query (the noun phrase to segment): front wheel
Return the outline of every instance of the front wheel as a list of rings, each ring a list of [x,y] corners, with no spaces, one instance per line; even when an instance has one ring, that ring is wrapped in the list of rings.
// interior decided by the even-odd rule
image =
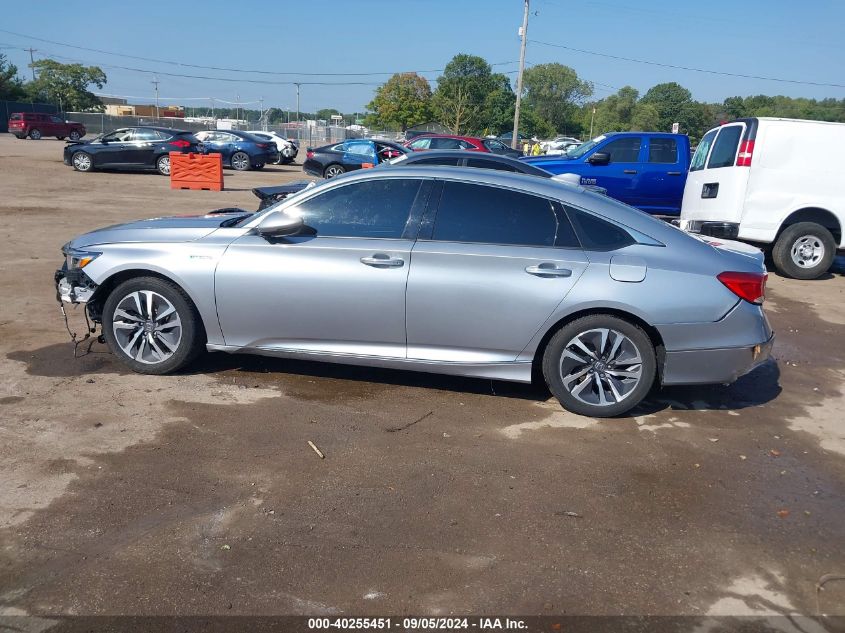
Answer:
[[[163,155],[157,159],[156,164],[156,169],[158,173],[164,176],[169,176],[171,172],[171,163],[169,155]]]
[[[833,237],[829,230],[822,226],[813,222],[800,222],[786,228],[777,239],[772,250],[772,259],[778,272],[791,278],[807,280],[817,278],[826,272],[832,264],[836,251],[837,246]]]
[[[40,130],[36,128],[32,128],[34,129],[31,129],[29,135],[30,139],[35,140],[39,140],[42,138],[42,134]]]
[[[250,169],[250,158],[246,153],[242,152],[235,152],[231,158],[231,164],[232,168],[238,171],[245,171]]]
[[[581,415],[603,418],[622,414],[639,404],[651,389],[656,375],[656,356],[653,344],[646,333],[636,325],[615,316],[596,314],[579,318],[561,328],[550,340],[543,355],[543,374],[549,388],[565,409]]]
[[[191,363],[202,350],[204,335],[199,316],[192,302],[180,288],[171,282],[155,277],[140,277],[120,283],[108,296],[103,309],[102,328],[107,344],[120,361],[138,373],[149,374],[164,374],[173,372]]]
[[[93,161],[92,156],[82,151],[74,153],[72,159],[72,164],[75,170],[82,172],[88,172],[92,170],[93,166]]]

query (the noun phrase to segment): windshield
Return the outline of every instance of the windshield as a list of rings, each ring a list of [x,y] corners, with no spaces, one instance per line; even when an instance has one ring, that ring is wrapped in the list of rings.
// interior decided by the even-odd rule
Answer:
[[[578,158],[584,155],[608,137],[601,135],[572,149],[567,151],[566,156],[574,158]]]
[[[253,220],[260,215],[265,215],[274,211],[283,203],[296,199],[308,192],[319,183],[316,181],[311,181],[302,189],[296,192],[290,194],[281,200],[264,209],[242,218],[229,226],[239,227]]]

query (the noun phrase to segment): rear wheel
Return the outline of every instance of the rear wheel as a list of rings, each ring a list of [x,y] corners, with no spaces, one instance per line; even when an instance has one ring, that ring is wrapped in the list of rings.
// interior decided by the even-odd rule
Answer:
[[[343,166],[339,164],[331,164],[325,168],[324,173],[324,178],[329,179],[339,176],[345,173],[345,170]]]
[[[30,139],[35,140],[39,140],[42,138],[42,134],[40,130],[36,128],[32,128],[29,133],[29,135]]]
[[[233,169],[240,171],[245,171],[250,169],[250,158],[246,153],[242,152],[235,152],[232,156],[231,161],[231,165]]]
[[[63,136],[57,136],[57,139],[60,140],[60,141],[65,139],[65,137]]]
[[[78,141],[81,137],[80,133],[76,130],[72,130],[69,134],[69,139],[73,141]]]
[[[813,222],[802,222],[787,227],[780,235],[776,241],[772,250],[772,257],[776,269],[783,275],[798,279],[815,279],[827,272],[835,256],[837,246],[833,237],[829,230],[822,226]]]
[[[75,170],[82,172],[87,172],[92,170],[93,166],[93,160],[91,156],[85,152],[80,151],[73,154],[71,161]]]
[[[163,155],[157,159],[156,164],[156,169],[158,173],[165,176],[169,176],[171,172],[171,164],[169,155]]]
[[[543,355],[543,374],[549,388],[564,408],[577,414],[595,417],[610,417],[624,413],[639,404],[651,389],[656,373],[656,357],[654,347],[646,333],[636,325],[615,316],[597,314],[580,318],[562,327],[549,342]]]
[[[204,335],[198,313],[187,295],[174,283],[155,277],[139,277],[122,283],[113,290],[106,301],[103,310],[103,334],[112,352],[126,365],[137,372],[147,374],[166,374],[177,370],[192,362],[202,350]]]

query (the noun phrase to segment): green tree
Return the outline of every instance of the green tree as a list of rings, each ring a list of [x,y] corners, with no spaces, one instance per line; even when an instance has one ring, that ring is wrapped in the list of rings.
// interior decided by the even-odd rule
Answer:
[[[102,89],[107,81],[105,73],[97,66],[84,66],[80,64],[62,64],[50,59],[35,61],[33,65],[37,74],[35,80],[26,84],[27,91],[32,99],[56,104],[69,111],[102,111],[103,105],[99,98],[88,89],[92,85]]]
[[[25,94],[23,87],[23,82],[18,75],[18,70],[17,66],[11,63],[4,54],[0,54],[0,100],[15,100],[23,98]]]
[[[315,115],[316,119],[321,120],[331,121],[331,117],[334,115],[339,115],[343,114],[338,110],[333,108],[324,108],[317,111]]]
[[[438,85],[433,95],[432,101],[436,115],[444,125],[456,134],[471,132],[481,132],[488,125],[484,118],[488,95],[501,87],[498,79],[492,74],[490,65],[481,57],[465,54],[457,54],[447,65],[443,73],[438,79]]]
[[[579,79],[575,70],[559,63],[537,64],[524,72],[525,104],[535,111],[537,115],[549,122],[559,131],[570,130],[577,126],[576,119],[577,107],[587,98],[593,94],[593,86],[588,82]]]
[[[432,117],[432,92],[428,81],[415,73],[396,73],[386,83],[378,88],[374,98],[367,107],[371,112],[367,119],[369,126],[404,131],[416,125],[430,121]]]
[[[637,131],[651,131],[659,129],[659,123],[660,121],[658,109],[652,104],[644,103],[646,104],[638,103],[633,109],[631,120],[628,130]]]
[[[492,74],[490,80],[492,89],[485,98],[482,113],[482,120],[485,128],[478,132],[486,134],[501,134],[508,131],[512,131],[516,96],[511,86],[510,80],[505,74]]]
[[[691,92],[676,82],[668,82],[653,86],[641,99],[642,104],[651,104],[657,109],[659,118],[658,131],[670,131],[674,122],[684,123],[681,120],[682,111],[693,103]]]

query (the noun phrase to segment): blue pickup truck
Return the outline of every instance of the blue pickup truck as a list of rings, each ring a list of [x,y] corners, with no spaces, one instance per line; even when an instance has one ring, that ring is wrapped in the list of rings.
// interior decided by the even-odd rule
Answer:
[[[605,188],[609,196],[649,213],[659,215],[679,215],[690,161],[690,147],[688,135],[646,132],[606,133],[583,144],[566,154],[558,156],[528,157],[521,159],[554,174],[573,173],[580,176],[582,185],[594,185]]]

